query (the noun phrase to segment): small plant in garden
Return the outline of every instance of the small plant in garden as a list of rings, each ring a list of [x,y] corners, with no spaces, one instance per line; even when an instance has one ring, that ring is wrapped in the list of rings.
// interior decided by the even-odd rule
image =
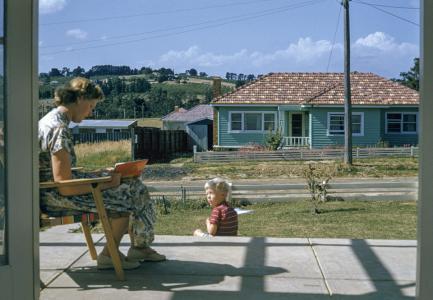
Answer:
[[[310,164],[303,170],[303,175],[307,182],[307,186],[311,196],[308,200],[312,206],[312,213],[317,214],[321,212],[319,208],[321,204],[327,201],[328,195],[327,197],[328,191],[328,182],[331,180],[333,172],[327,169],[320,169],[316,168]]]
[[[269,132],[266,137],[265,144],[266,142],[266,148],[273,151],[277,150],[280,146],[282,142],[283,136],[281,131],[278,127],[275,131],[269,130]]]

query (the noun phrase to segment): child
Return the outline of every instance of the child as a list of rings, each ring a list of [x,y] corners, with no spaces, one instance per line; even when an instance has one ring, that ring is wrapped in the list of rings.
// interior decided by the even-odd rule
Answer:
[[[205,188],[207,200],[212,209],[210,217],[206,219],[207,234],[200,229],[196,229],[193,234],[195,236],[207,237],[208,236],[236,236],[238,228],[238,220],[236,212],[226,201],[230,188],[229,184],[223,178],[215,178],[205,183]]]

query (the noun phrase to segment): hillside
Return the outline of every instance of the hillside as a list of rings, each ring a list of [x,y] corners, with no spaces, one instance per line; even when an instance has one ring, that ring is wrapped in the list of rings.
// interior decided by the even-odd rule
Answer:
[[[158,118],[167,114],[173,110],[175,106],[182,107],[188,109],[198,104],[209,103],[212,98],[212,78],[206,77],[188,76],[184,75],[180,76],[168,76],[162,80],[160,74],[154,72],[149,74],[113,75],[98,75],[90,76],[90,79],[95,81],[100,85],[104,92],[105,96],[105,100],[99,104],[95,110],[95,118],[103,119],[130,118]],[[54,90],[59,86],[69,80],[74,76],[40,76],[39,87],[39,96],[41,100],[40,106],[41,116],[49,110],[51,101],[54,96]],[[232,91],[235,87],[235,83],[223,79],[222,86],[222,94]]]

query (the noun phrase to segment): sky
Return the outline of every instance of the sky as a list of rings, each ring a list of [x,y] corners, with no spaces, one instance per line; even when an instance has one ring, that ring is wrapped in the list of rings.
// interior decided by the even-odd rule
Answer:
[[[80,66],[86,70],[95,65],[125,65],[135,68],[145,67],[174,69],[176,74],[192,68],[210,75],[224,76],[228,72],[259,75],[274,72],[344,72],[344,10],[338,0],[163,0],[39,0],[39,72],[46,72],[53,68],[73,68]],[[419,0],[351,0],[350,5],[350,35],[351,71],[372,72],[387,78],[398,78],[400,73],[408,71],[413,65],[413,58],[419,57],[420,39]]]

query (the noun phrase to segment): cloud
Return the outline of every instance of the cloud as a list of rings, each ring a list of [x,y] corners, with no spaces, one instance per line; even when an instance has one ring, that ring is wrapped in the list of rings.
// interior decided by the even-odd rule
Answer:
[[[384,53],[391,53],[399,55],[402,54],[406,54],[416,52],[418,51],[418,46],[408,43],[397,43],[393,37],[383,32],[376,32],[371,34],[370,34],[365,37],[357,39],[353,46],[356,51],[363,52],[363,51],[368,52],[374,51]]]
[[[330,41],[324,40],[313,41],[309,36],[305,38],[300,38],[297,43],[292,43],[285,49],[275,51],[271,53],[265,54],[267,53],[254,52],[251,56],[253,64],[258,66],[276,62],[279,61],[291,62],[295,64],[309,65],[317,63],[317,61],[321,60],[323,57],[328,55],[331,49],[332,45]],[[338,48],[341,48],[340,44],[335,46]]]
[[[66,36],[72,37],[81,40],[83,40],[87,38],[87,32],[84,31],[80,29],[71,29],[66,32]]]
[[[39,0],[39,12],[43,14],[47,14],[56,12],[61,10],[66,6],[67,2],[66,0]]]
[[[330,41],[324,40],[313,41],[310,37],[301,38],[295,43],[289,44],[287,48],[277,50],[267,53],[245,49],[241,49],[237,52],[226,54],[220,54],[212,52],[204,52],[196,45],[192,46],[185,50],[171,50],[159,57],[159,64],[164,65],[170,65],[179,68],[187,68],[191,67],[204,68],[215,68],[223,66],[239,69],[243,66],[247,66],[245,72],[253,72],[252,68],[263,68],[276,71],[272,68],[284,66],[300,67],[305,65],[314,66],[326,56],[327,58],[332,45]],[[336,45],[335,48],[341,48],[341,45]]]
[[[159,60],[162,63],[168,63],[183,62],[198,66],[199,67],[216,67],[221,66],[225,64],[243,60],[247,57],[247,50],[242,50],[236,53],[232,54],[225,55],[221,54],[215,54],[211,52],[202,53],[198,46],[192,46],[186,50],[177,51],[171,50],[161,56]]]
[[[175,68],[182,71],[192,67],[208,72],[237,72],[261,74],[271,72],[323,72],[327,71],[329,56],[332,47],[332,55],[328,71],[337,72],[342,72],[344,51],[341,43],[332,44],[330,40],[314,40],[310,37],[301,37],[295,42],[290,43],[284,48],[266,52],[247,49],[242,49],[229,53],[219,53],[208,51],[203,51],[199,46],[194,45],[182,50],[171,50],[162,55],[155,61],[155,65]],[[419,56],[419,45],[403,42],[399,42],[393,37],[383,32],[375,32],[358,38],[351,46],[351,60],[352,70],[367,72],[373,72],[386,77],[395,77],[401,72],[409,69],[413,62],[413,58]]]

